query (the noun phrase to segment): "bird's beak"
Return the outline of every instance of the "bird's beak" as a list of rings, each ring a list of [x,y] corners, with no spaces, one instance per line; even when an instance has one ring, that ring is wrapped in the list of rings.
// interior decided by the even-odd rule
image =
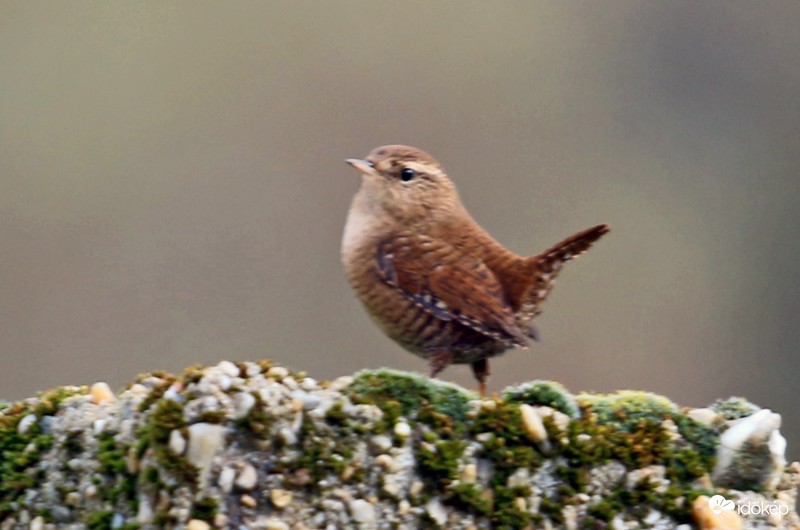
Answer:
[[[356,170],[365,175],[376,175],[376,172],[372,164],[366,160],[349,158],[351,159],[346,159],[346,162],[355,168]]]

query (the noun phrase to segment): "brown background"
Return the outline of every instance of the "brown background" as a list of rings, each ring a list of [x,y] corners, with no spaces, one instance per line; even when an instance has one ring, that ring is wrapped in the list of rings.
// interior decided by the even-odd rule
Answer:
[[[586,225],[610,221],[614,231],[586,257],[567,267],[539,322],[543,343],[495,362],[491,389],[534,378],[557,379],[575,391],[641,388],[667,394],[682,404],[701,405],[737,393],[783,413],[792,456],[800,457],[800,410],[796,409],[800,337],[800,241],[800,2],[659,2],[159,2],[1,2],[0,11],[0,396],[17,399],[54,385],[105,380],[118,388],[140,372],[231,359],[270,357],[323,379],[381,365],[423,371],[425,364],[381,336],[357,304],[343,278],[338,253],[344,216],[359,179],[342,161],[384,143],[406,143],[428,149],[447,166],[472,214],[500,240],[518,252],[535,253]],[[456,366],[442,376],[472,386],[469,370]]]

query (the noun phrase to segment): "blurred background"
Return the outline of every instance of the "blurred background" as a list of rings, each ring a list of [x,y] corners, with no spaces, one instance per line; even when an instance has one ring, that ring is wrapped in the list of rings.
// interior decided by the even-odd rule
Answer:
[[[797,407],[800,354],[800,2],[703,2],[670,0],[658,2],[399,2],[1,2],[0,20],[0,397],[14,400],[57,385],[106,381],[118,388],[145,370],[179,371],[188,364],[267,357],[321,379],[384,366],[426,372],[426,364],[382,336],[352,296],[339,264],[339,245],[345,216],[360,179],[342,159],[363,156],[377,144],[404,143],[424,148],[445,164],[472,215],[504,244],[519,253],[534,254],[578,230],[602,222],[612,223],[613,232],[563,273],[538,322],[543,342],[493,361],[492,390],[534,378],[561,380],[572,391],[632,388],[664,393],[683,405],[701,406],[737,394],[782,413],[791,457],[800,458],[800,411]],[[468,367],[451,367],[441,377],[474,388]]]

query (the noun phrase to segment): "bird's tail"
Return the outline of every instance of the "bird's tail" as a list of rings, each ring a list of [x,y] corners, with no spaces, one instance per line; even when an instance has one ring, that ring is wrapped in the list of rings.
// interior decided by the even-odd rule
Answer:
[[[531,272],[531,282],[521,294],[519,308],[516,314],[516,320],[522,330],[529,330],[528,335],[535,339],[537,338],[535,329],[531,326],[530,321],[541,312],[541,306],[551,290],[564,263],[576,258],[590,248],[592,244],[599,239],[611,229],[608,225],[603,224],[581,231],[553,246],[541,254],[528,258],[526,265]]]

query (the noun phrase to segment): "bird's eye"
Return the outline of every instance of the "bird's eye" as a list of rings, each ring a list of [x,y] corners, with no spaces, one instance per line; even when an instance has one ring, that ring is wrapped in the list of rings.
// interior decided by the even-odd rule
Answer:
[[[406,167],[402,170],[401,174],[401,178],[404,182],[408,182],[414,178],[416,174],[414,169]]]

